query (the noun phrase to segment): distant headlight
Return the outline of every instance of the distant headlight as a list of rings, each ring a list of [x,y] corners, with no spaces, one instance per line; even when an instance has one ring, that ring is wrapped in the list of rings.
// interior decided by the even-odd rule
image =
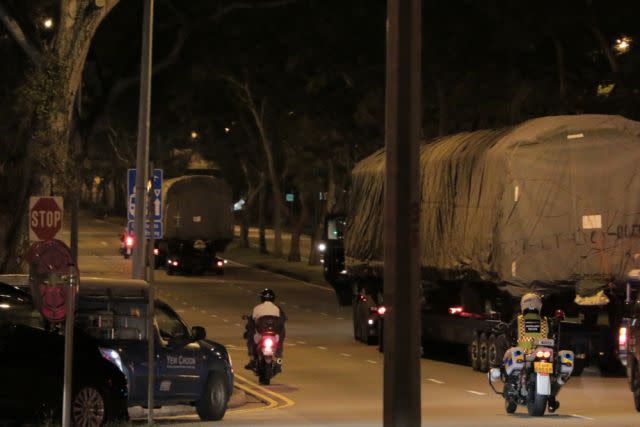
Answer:
[[[112,349],[108,348],[99,348],[101,354],[104,358],[112,363],[124,374],[125,374],[121,358],[118,352]]]
[[[321,252],[325,252],[326,248],[326,244],[325,243],[322,243],[318,244],[318,250]]]

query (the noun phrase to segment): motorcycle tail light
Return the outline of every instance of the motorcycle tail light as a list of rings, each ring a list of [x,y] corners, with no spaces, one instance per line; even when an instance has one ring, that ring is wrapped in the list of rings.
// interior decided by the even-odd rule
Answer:
[[[269,348],[273,347],[273,340],[270,338],[266,338],[263,342],[265,347]]]
[[[154,255],[159,255],[159,250],[158,248],[154,248],[153,251]]]
[[[223,267],[224,264],[223,261],[217,261],[217,266],[219,267]]]
[[[126,245],[128,246],[132,246],[134,245],[134,241],[133,237],[130,236],[126,238]]]
[[[386,312],[386,308],[383,306],[379,306],[377,310],[378,315],[383,316]]]

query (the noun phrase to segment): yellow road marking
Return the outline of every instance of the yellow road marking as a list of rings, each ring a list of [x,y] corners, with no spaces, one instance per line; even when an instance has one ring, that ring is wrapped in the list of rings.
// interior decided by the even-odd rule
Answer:
[[[266,388],[235,373],[235,379],[240,379],[248,384],[255,389],[259,390],[266,394],[270,395],[276,398],[281,400],[285,404],[276,406],[274,409],[280,409],[292,406],[296,403],[287,397],[281,394]],[[255,391],[252,393],[257,394]]]

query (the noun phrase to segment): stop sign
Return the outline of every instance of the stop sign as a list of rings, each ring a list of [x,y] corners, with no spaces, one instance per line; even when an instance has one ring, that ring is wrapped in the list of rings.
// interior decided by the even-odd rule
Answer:
[[[63,201],[62,197],[30,197],[29,219],[30,241],[47,240],[54,240],[62,228],[63,220]]]

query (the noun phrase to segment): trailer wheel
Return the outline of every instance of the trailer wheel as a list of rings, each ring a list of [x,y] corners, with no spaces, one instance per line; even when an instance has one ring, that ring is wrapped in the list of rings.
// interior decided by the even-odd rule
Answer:
[[[471,367],[475,372],[480,370],[478,354],[479,350],[479,339],[478,334],[474,334],[473,338],[469,346],[469,358]]]
[[[488,347],[488,339],[486,333],[482,333],[480,336],[479,341],[478,353],[479,369],[482,372],[486,372],[489,370]]]
[[[492,334],[488,337],[488,357],[487,355],[488,360],[488,364],[489,368],[498,367],[500,363],[500,357],[498,347],[498,342],[499,336],[494,336],[496,335]]]

